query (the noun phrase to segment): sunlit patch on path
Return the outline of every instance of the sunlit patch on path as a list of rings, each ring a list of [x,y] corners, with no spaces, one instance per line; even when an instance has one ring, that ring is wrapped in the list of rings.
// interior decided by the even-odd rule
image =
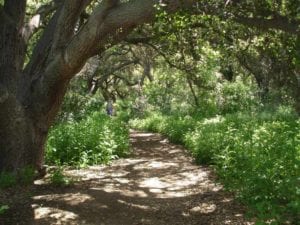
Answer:
[[[166,139],[156,134],[132,132],[131,141],[134,152],[130,158],[117,160],[110,165],[104,166],[93,166],[83,170],[69,170],[68,174],[81,180],[72,187],[59,189],[47,188],[46,184],[41,184],[38,192],[33,197],[32,207],[34,211],[34,224],[69,224],[114,225],[138,225],[147,224],[152,225],[229,224],[253,224],[245,220],[242,207],[232,200],[231,196],[224,192],[221,185],[216,183],[214,177],[209,168],[196,165],[183,148],[169,143]]]

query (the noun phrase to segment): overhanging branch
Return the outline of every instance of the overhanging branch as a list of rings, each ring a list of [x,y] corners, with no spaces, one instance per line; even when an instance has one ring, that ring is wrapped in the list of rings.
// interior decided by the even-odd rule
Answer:
[[[274,29],[281,30],[288,33],[293,34],[299,34],[300,28],[300,21],[290,21],[288,18],[284,17],[278,17],[269,19],[261,18],[254,18],[238,16],[233,19],[235,22],[248,26],[255,27],[262,30]]]

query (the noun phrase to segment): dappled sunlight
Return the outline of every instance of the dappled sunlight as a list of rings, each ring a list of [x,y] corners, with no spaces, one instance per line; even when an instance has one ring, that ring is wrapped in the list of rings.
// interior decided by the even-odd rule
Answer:
[[[97,190],[101,190],[110,193],[118,193],[125,196],[132,196],[160,198],[181,197],[202,193],[209,190],[216,191],[221,190],[221,186],[212,182],[208,179],[210,175],[209,171],[201,169],[201,167],[191,164],[189,159],[180,146],[171,145],[163,139],[159,145],[152,144],[152,142],[161,139],[158,135],[148,134],[137,134],[133,137],[137,139],[147,137],[148,145],[148,151],[142,150],[139,147],[135,148],[135,152],[139,157],[139,159],[132,158],[128,159],[121,159],[111,165],[104,167],[90,167],[83,172],[74,170],[67,173],[79,177],[83,180],[91,180],[92,184],[97,186]]]
[[[77,205],[79,204],[93,199],[92,197],[86,194],[80,193],[68,193],[66,194],[50,194],[34,196],[33,199],[36,200],[59,201],[67,202],[68,204],[73,205]]]
[[[34,216],[36,220],[39,220],[47,218],[47,220],[52,220],[53,222],[53,224],[62,225],[67,223],[69,224],[73,221],[75,222],[78,218],[79,216],[74,213],[70,211],[61,210],[56,208],[46,207],[41,207],[37,209],[35,209],[35,211]]]
[[[201,213],[205,214],[214,212],[215,211],[217,207],[216,204],[212,203],[203,203],[198,206],[196,206],[190,209],[189,211],[192,213]]]
[[[132,207],[144,210],[149,210],[147,211],[152,210],[155,208],[152,208],[147,205],[143,205],[135,204],[128,202],[127,202],[123,200],[118,200],[119,203]]]
[[[155,225],[170,224],[174,225],[193,224],[251,224],[243,220],[243,213],[239,205],[235,205],[231,197],[224,193],[220,184],[215,183],[215,178],[210,169],[193,164],[191,158],[181,146],[171,144],[159,135],[153,134],[133,133],[131,137],[134,150],[131,158],[115,160],[112,164],[104,166],[92,166],[85,169],[65,171],[68,175],[78,180],[71,188],[64,188],[59,191],[42,191],[33,197],[33,208],[37,224],[84,224],[123,225],[144,224]],[[39,184],[42,190],[46,183]]]
[[[153,134],[149,133],[136,133],[135,135],[135,139],[137,137],[153,137]]]
[[[159,178],[155,177],[151,178],[149,178],[144,180],[144,181],[141,182],[140,187],[153,188],[160,189],[164,189],[170,186],[169,185],[169,184],[165,182],[162,182]]]
[[[125,190],[123,189],[119,189],[116,187],[111,186],[107,186],[104,188],[91,188],[91,190],[99,190],[104,191],[108,193],[111,193],[116,192],[120,194],[120,192],[122,196],[131,197],[145,198],[149,196],[148,195],[146,192],[140,190],[134,191],[128,190],[130,189]]]
[[[134,170],[142,170],[146,168],[149,169],[167,169],[173,166],[177,166],[177,164],[172,162],[166,162],[156,161],[153,161],[149,162],[145,162],[144,164],[136,165],[134,168]]]
[[[217,115],[217,116],[212,118],[206,119],[203,121],[203,124],[215,124],[224,122],[224,117]]]

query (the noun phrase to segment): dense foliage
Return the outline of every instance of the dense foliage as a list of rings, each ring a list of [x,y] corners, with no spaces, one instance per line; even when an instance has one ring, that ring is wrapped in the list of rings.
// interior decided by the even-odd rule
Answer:
[[[117,119],[113,119],[101,113],[95,113],[78,122],[75,121],[62,123],[55,126],[50,132],[47,146],[46,161],[50,164],[84,166],[95,164],[107,163],[116,158],[126,156],[129,152],[129,131],[125,124],[121,121]]]

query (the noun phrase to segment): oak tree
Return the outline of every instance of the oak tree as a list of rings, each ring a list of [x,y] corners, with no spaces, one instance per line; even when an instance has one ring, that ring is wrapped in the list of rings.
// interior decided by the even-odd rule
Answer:
[[[180,1],[132,0],[128,1],[108,0],[97,1],[87,0],[80,0],[48,1],[44,7],[39,7],[36,12],[29,19],[27,14],[29,1],[23,0],[3,0],[0,5],[0,156],[0,171],[10,171],[17,172],[19,168],[30,165],[40,169],[43,162],[44,152],[44,147],[48,131],[58,111],[70,80],[84,65],[89,58],[104,51],[124,39],[138,25],[155,20],[156,4],[161,4],[169,12],[175,11],[182,7],[190,7],[194,1]],[[29,61],[25,63],[27,45],[34,32],[38,30],[40,25],[44,26],[43,30],[34,46]],[[43,23],[42,19],[48,20]],[[91,11],[90,15],[87,11]]]

